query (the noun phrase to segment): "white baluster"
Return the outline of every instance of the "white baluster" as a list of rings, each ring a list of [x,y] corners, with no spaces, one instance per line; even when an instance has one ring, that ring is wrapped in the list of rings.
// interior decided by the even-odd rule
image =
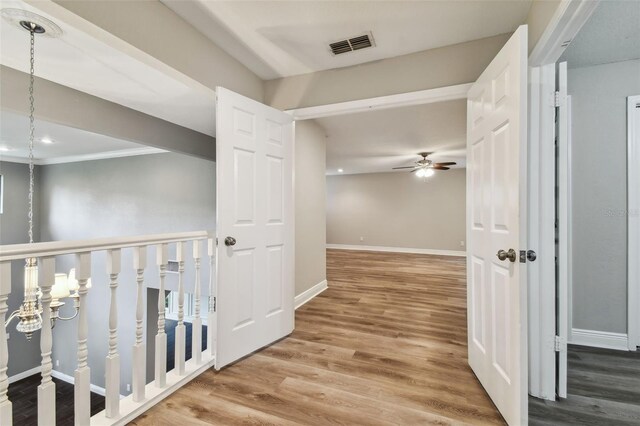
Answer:
[[[184,323],[184,284],[183,280],[184,276],[184,263],[186,244],[185,242],[178,242],[176,249],[176,257],[179,265],[178,298],[178,324],[175,329],[175,366],[176,372],[180,375],[184,375],[185,371],[186,334],[186,329]]]
[[[216,350],[216,312],[215,314],[216,307],[215,278],[216,274],[215,267],[215,248],[216,250],[215,238],[209,238],[207,242],[210,267],[209,272],[209,293],[208,316],[207,321],[208,325],[207,332],[207,343],[209,352],[212,357],[215,356]]]
[[[202,320],[200,314],[201,286],[200,266],[201,258],[201,249],[202,245],[200,240],[193,241],[193,255],[195,267],[195,276],[194,303],[195,307],[194,318],[192,325],[192,358],[194,359],[196,366],[200,364],[202,360]]]
[[[137,273],[137,293],[136,316],[136,336],[135,343],[133,347],[133,364],[132,368],[133,398],[133,402],[139,402],[145,400],[146,370],[146,346],[143,340],[144,296],[143,292],[144,286],[144,270],[146,266],[146,247],[134,247],[134,268]]]
[[[76,278],[78,281],[79,306],[78,325],[78,365],[75,372],[74,395],[74,400],[75,426],[84,426],[90,424],[90,369],[88,365],[88,350],[87,346],[88,328],[88,316],[86,299],[88,291],[87,286],[87,282],[91,274],[91,252],[76,253]]]
[[[2,262],[0,265],[0,353],[0,425],[12,425],[12,405],[7,396],[8,386],[9,385],[7,373],[8,363],[8,351],[7,336],[5,327],[6,321],[6,314],[8,310],[7,300],[11,290],[11,262]]]
[[[117,346],[117,298],[118,276],[121,271],[121,253],[120,249],[108,250],[107,257],[107,273],[110,278],[110,300],[109,323],[109,350],[106,358],[105,373],[105,417],[112,418],[119,416],[120,384],[120,367],[119,356]]]
[[[51,293],[51,289],[55,281],[55,257],[40,258],[38,263],[39,267],[39,284],[42,294],[41,298],[42,318],[42,327],[40,337],[40,342],[42,359],[41,364],[41,373],[42,379],[37,391],[38,421],[39,425],[48,425],[55,424],[56,414],[56,399],[55,384],[52,380],[52,360],[51,358],[52,350],[51,312],[50,308],[52,300]]]
[[[168,261],[168,244],[161,244],[157,246],[157,264],[159,268],[159,274],[158,311],[158,331],[155,340],[155,385],[161,388],[166,385],[166,365],[167,337],[165,331],[165,280]]]

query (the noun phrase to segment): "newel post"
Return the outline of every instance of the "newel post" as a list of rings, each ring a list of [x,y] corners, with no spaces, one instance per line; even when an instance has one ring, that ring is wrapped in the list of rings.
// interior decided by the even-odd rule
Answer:
[[[40,259],[38,263],[39,267],[39,284],[41,292],[42,324],[40,338],[41,354],[42,358],[41,365],[41,373],[42,379],[37,391],[38,399],[38,425],[48,425],[55,424],[56,414],[56,397],[55,384],[52,380],[52,335],[51,312],[50,308],[52,300],[51,291],[53,285],[55,281],[55,257],[46,257]]]

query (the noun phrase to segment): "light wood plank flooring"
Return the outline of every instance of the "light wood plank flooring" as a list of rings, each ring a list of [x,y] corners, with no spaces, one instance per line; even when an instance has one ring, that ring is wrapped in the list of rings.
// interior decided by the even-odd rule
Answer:
[[[329,289],[296,311],[296,328],[292,335],[242,360],[220,372],[207,371],[132,423],[136,425],[272,424],[277,425],[320,425],[335,424],[362,425],[475,424],[504,424],[502,419],[467,364],[465,259],[423,255],[327,250]]]
[[[529,397],[529,418],[531,426],[544,425],[640,425],[640,351],[631,352],[570,345],[568,355],[568,398],[554,402]]]

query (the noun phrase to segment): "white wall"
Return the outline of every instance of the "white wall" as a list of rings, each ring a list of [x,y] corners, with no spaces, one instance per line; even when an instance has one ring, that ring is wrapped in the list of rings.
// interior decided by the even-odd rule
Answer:
[[[573,69],[569,69],[568,77],[569,93],[572,97],[572,164],[573,218],[573,328],[622,333],[626,333],[627,325],[627,173],[626,96],[640,95],[640,60],[635,60]]]
[[[327,244],[360,245],[457,251],[466,250],[459,244],[466,239],[465,219],[466,215],[465,183],[465,169],[452,169],[448,171],[441,171],[424,181],[409,173],[381,173],[327,176]]]
[[[296,296],[326,279],[326,207],[325,172],[326,138],[324,132],[313,120],[297,122],[295,126],[295,239],[296,248],[295,253],[295,282]]]

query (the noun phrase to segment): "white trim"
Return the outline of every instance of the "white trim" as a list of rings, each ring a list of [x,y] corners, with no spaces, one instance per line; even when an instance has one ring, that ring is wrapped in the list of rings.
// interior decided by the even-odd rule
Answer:
[[[436,255],[447,256],[466,257],[466,251],[443,250],[433,249],[406,248],[396,247],[377,246],[357,245],[331,244],[327,244],[325,248],[330,249],[353,250],[366,251],[389,252],[400,253],[408,253],[419,254]]]
[[[34,165],[47,165],[99,160],[134,156],[156,154],[170,152],[166,150],[152,147],[144,147],[140,148],[136,148],[111,151],[89,154],[66,156],[34,160]],[[0,161],[26,164],[30,161],[25,158],[4,155],[0,156]]]
[[[294,298],[294,303],[295,309],[297,309],[308,302],[328,288],[328,284],[327,280],[324,280],[319,283],[308,289]]]
[[[364,99],[317,106],[294,109],[286,111],[292,115],[295,120],[303,120],[368,111],[409,106],[419,105],[467,98],[467,92],[473,83],[468,83],[418,91]]]
[[[529,56],[529,66],[539,66],[557,62],[564,51],[582,27],[588,20],[593,12],[599,4],[599,0],[562,0],[558,6],[552,18]]]
[[[60,380],[68,383],[74,385],[75,381],[74,377],[61,372],[56,370],[52,370],[52,376]],[[102,396],[105,396],[105,388],[92,384],[90,384],[90,388],[91,392],[95,393]]]
[[[579,329],[572,329],[572,337],[570,344],[594,347],[628,351],[628,339],[627,334]]]
[[[635,107],[640,104],[640,95],[628,97],[628,112],[627,116],[628,128],[628,165],[627,169],[628,181],[627,189],[628,193],[628,267],[628,331],[629,337],[628,346],[629,350],[636,350],[640,343],[640,264],[638,260],[640,256],[640,170],[638,166],[640,162],[640,129],[635,126],[639,122],[631,118],[635,115],[640,114],[640,108]]]
[[[20,373],[18,373],[8,378],[9,385],[10,384],[19,381],[23,379],[31,376],[35,374],[39,374],[41,371],[41,366],[38,366]]]
[[[528,248],[536,251],[537,257],[535,262],[527,263],[528,293],[529,298],[528,311],[529,392],[532,396],[549,400],[555,400],[556,390],[556,353],[554,349],[556,330],[555,291],[556,264],[555,255],[555,134],[555,108],[552,101],[555,90],[556,76],[555,64],[548,64],[543,66],[530,68],[529,95],[529,108],[530,116],[528,158],[528,202],[530,207],[527,229],[529,240]]]

